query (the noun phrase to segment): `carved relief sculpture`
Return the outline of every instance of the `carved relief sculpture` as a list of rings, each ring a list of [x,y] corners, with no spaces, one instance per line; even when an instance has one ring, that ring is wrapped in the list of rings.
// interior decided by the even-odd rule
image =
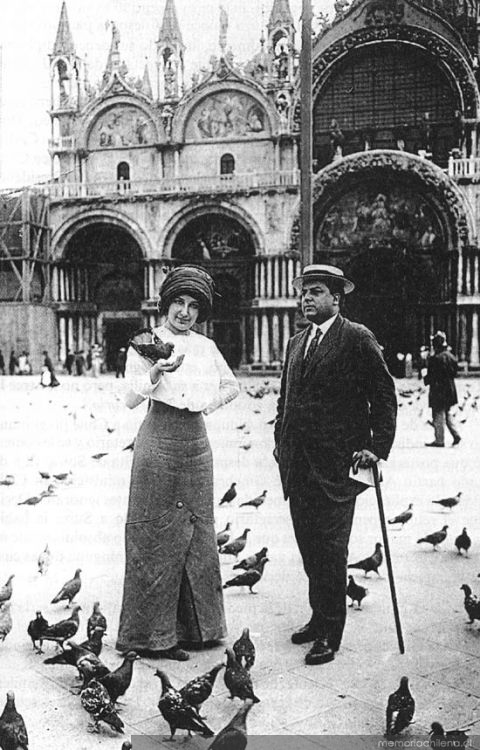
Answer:
[[[264,110],[251,97],[239,93],[227,92],[222,92],[216,95],[208,97],[201,102],[191,116],[187,130],[187,138],[196,139],[199,135],[202,139],[225,138],[264,133],[266,129],[266,119]]]
[[[119,106],[106,112],[99,117],[94,125],[89,138],[89,149],[102,148],[121,148],[152,144],[155,140],[155,135],[153,123],[148,118],[143,111],[136,107],[130,106],[123,107]]]

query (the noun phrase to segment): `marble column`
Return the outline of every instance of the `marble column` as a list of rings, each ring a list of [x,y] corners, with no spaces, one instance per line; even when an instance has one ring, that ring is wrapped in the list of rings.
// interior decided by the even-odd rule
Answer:
[[[248,360],[247,359],[246,333],[246,315],[242,313],[240,320],[240,330],[241,352],[241,357],[240,364],[246,364]]]
[[[273,297],[274,299],[283,296],[281,291],[280,282],[280,268],[281,258],[276,256],[273,260],[274,266],[274,276]]]
[[[78,336],[79,348],[85,350],[84,331],[84,325],[83,316],[80,314],[78,317]]]
[[[67,352],[66,329],[66,321],[64,316],[60,316],[58,321],[59,327],[59,351],[60,361],[63,363],[65,360]]]
[[[277,362],[282,356],[280,345],[280,324],[278,312],[274,312],[272,316],[272,359]]]
[[[51,273],[51,279],[50,283],[51,285],[51,296],[53,301],[58,301],[58,269],[56,266],[52,266]]]
[[[260,259],[260,264],[259,287],[259,294],[258,296],[263,299],[266,295],[265,294],[265,263],[264,258]]]
[[[283,312],[283,326],[282,345],[283,350],[282,352],[284,360],[285,358],[286,350],[289,338],[290,338],[290,315],[288,311]]]
[[[477,367],[480,363],[479,336],[478,313],[477,310],[473,310],[472,317],[472,335],[470,357],[470,364]]]
[[[269,363],[271,358],[270,356],[269,335],[268,317],[266,313],[263,313],[261,317],[261,362],[265,363]]]
[[[265,294],[266,298],[274,298],[273,287],[273,266],[272,268],[273,258],[266,258],[265,262],[266,264],[266,287]]]
[[[153,263],[150,263],[148,267],[149,271],[149,281],[148,294],[147,298],[152,299],[155,295],[155,268]]]
[[[177,178],[180,176],[180,154],[178,149],[174,149],[174,177]]]
[[[253,359],[254,363],[260,362],[259,336],[259,324],[258,315],[254,313],[253,318]]]
[[[467,358],[467,334],[466,315],[464,310],[459,310],[458,334],[459,344],[458,349],[459,357],[460,361],[465,361]]]
[[[73,351],[74,351],[78,348],[74,338],[73,318],[70,315],[66,321],[67,329],[67,347]],[[65,322],[65,318],[61,318],[64,320]]]

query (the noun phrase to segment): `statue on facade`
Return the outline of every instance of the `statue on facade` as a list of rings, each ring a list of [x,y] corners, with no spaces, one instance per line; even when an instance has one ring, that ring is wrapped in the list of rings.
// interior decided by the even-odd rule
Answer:
[[[332,119],[330,129],[330,140],[332,155],[332,161],[335,161],[341,159],[343,155],[343,150],[345,138],[341,129],[336,119]]]
[[[174,64],[171,57],[166,62],[164,73],[165,98],[171,98],[176,96],[176,72]]]
[[[220,49],[224,57],[227,44],[227,39],[228,25],[229,21],[227,13],[223,6],[220,6],[219,41]]]

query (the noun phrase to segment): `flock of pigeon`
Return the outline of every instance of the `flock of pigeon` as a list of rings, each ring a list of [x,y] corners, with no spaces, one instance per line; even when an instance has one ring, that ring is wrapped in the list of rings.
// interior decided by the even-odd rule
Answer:
[[[255,694],[250,671],[255,662],[255,647],[250,638],[249,629],[245,628],[240,639],[226,650],[226,663],[216,664],[207,672],[177,689],[163,669],[155,672],[162,685],[158,706],[161,715],[169,727],[171,739],[179,729],[213,739],[210,747],[214,750],[228,750],[232,747],[245,748],[247,743],[246,722],[248,713],[259,699]],[[103,723],[119,734],[124,730],[119,701],[130,688],[135,662],[139,657],[132,651],[125,654],[121,664],[112,669],[102,662],[101,655],[107,622],[97,601],[87,623],[87,639],[78,644],[75,639],[79,628],[82,609],[74,601],[81,588],[81,571],[80,568],[51,601],[52,605],[64,601],[73,607],[70,616],[49,624],[38,610],[26,629],[34,650],[42,655],[45,641],[56,643],[58,651],[44,660],[45,665],[62,665],[75,668],[79,680],[79,701],[91,720],[90,731],[99,732]],[[219,554],[232,560],[234,574],[225,581],[224,589],[243,587],[252,594],[258,593],[254,589],[261,582],[269,551],[265,546],[254,553],[242,558],[250,528],[235,536],[231,532],[232,525],[229,521],[217,535]],[[242,705],[230,722],[215,737],[200,710],[211,694],[218,675],[223,668],[225,685],[231,698],[242,699]],[[385,733],[395,737],[414,721],[415,704],[407,677],[403,677],[397,690],[388,697]],[[24,721],[16,709],[14,692],[9,690],[4,710],[0,717],[0,748],[4,750],[28,748],[27,732]],[[56,494],[59,486],[72,481],[71,471],[57,474],[40,471],[41,477],[46,485],[41,492],[17,504],[26,506],[35,505]],[[464,747],[469,737],[463,730],[445,731],[437,721],[431,725],[430,747]],[[0,641],[6,639],[12,627],[10,607],[14,578],[13,574],[0,589]],[[378,542],[370,556],[348,565],[350,569],[363,571],[366,578],[372,571],[378,575],[383,562],[382,545]],[[349,575],[347,591],[351,606],[360,610],[369,591]],[[467,584],[463,584],[464,604],[470,623],[480,619],[480,602]],[[261,508],[267,500],[268,490],[263,490],[257,497],[237,505],[252,511],[247,522],[253,526],[257,517],[262,518]],[[244,389],[249,397],[255,400],[253,411],[260,414],[255,402],[268,394],[277,392],[277,386],[265,383]],[[429,544],[435,552],[446,540],[449,526],[444,525],[442,529],[424,535],[417,542]],[[410,503],[406,509],[388,521],[393,526],[402,530],[413,517],[414,503]],[[454,496],[434,501],[454,517],[463,497],[461,492]],[[463,529],[454,542],[459,555],[468,557],[471,544],[467,529]],[[420,388],[404,392],[400,402],[407,409],[415,405],[425,391]],[[474,397],[469,391],[457,410],[459,416],[477,408],[479,397]],[[46,576],[50,563],[50,550],[47,544],[38,557],[38,573]],[[229,508],[237,497],[237,483],[232,483],[221,499],[219,505]],[[247,424],[239,424],[237,428],[242,437],[241,448],[248,451],[251,445]],[[8,487],[15,483],[15,476],[6,473],[0,484]],[[98,461],[109,454],[104,451],[92,454],[91,458]],[[121,750],[128,750],[132,745],[125,740]],[[116,428],[109,424],[105,427],[110,435]],[[133,440],[123,450],[133,450]],[[92,412],[89,418],[100,420]]]

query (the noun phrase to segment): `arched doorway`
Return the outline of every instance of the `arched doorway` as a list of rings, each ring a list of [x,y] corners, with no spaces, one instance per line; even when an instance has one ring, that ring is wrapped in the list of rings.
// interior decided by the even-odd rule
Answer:
[[[231,367],[238,368],[242,359],[242,350],[245,346],[245,332],[242,328],[242,314],[247,310],[254,295],[253,276],[253,262],[255,255],[255,246],[252,234],[239,220],[223,213],[208,212],[192,218],[180,231],[174,240],[171,257],[181,262],[202,265],[214,278],[218,295],[215,300],[211,324],[212,336]]]
[[[372,166],[375,159],[382,160],[378,152],[371,157],[371,164],[362,164],[362,169],[344,170],[339,179],[334,179],[334,166],[328,190],[324,187],[315,205],[314,261],[339,265],[356,284],[356,291],[345,299],[346,316],[365,324],[373,331],[384,348],[387,360],[393,367],[398,352],[415,354],[421,345],[428,343],[429,323],[433,314],[441,327],[454,320],[456,292],[457,241],[449,207],[431,187],[421,181],[412,168],[410,172]],[[454,330],[451,334],[451,343],[455,345]]]
[[[132,332],[143,325],[141,306],[144,296],[144,279],[142,251],[134,237],[125,229],[109,223],[94,222],[77,231],[67,243],[63,259],[70,267],[74,276],[77,269],[86,272],[89,301],[95,304],[97,315],[97,341],[103,345],[106,366],[109,371],[114,369],[119,348],[126,345]]]

